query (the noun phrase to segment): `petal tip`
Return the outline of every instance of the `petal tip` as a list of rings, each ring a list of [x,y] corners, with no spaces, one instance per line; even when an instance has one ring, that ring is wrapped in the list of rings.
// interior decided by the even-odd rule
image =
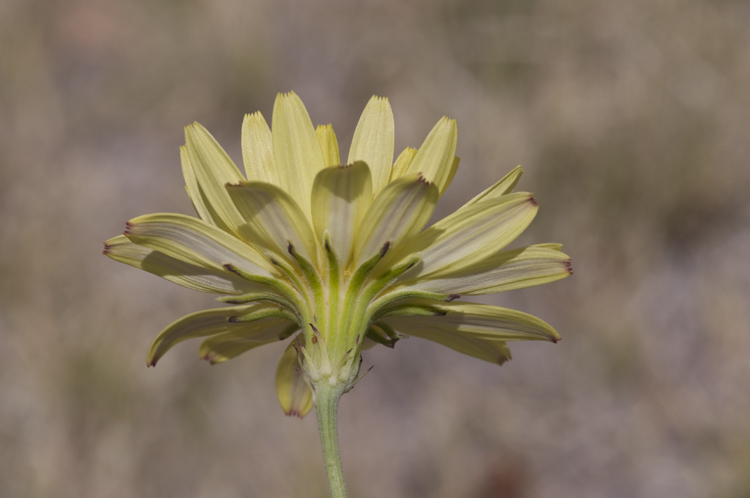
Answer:
[[[380,106],[389,104],[389,100],[388,98],[383,96],[373,95],[368,102],[368,106],[373,105],[380,105]]]
[[[563,261],[563,263],[567,270],[570,275],[571,275],[574,273],[572,267],[571,259],[567,259],[566,261]]]
[[[207,361],[211,366],[215,365],[221,362],[217,360],[217,356],[214,352],[210,351],[200,356],[200,359]]]
[[[428,179],[424,177],[422,173],[420,172],[421,173],[417,173],[417,181],[423,183],[428,186],[433,185],[434,185],[434,182],[429,181]]]
[[[277,99],[289,99],[297,97],[297,94],[292,90],[291,90],[287,92],[281,92],[277,93]]]
[[[451,127],[455,130],[457,127],[457,120],[444,115],[440,120],[440,124]]]

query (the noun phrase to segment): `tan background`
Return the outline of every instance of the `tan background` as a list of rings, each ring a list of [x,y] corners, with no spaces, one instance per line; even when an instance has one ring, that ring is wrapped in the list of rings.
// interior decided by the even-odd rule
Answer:
[[[260,109],[269,119],[276,91],[296,90],[316,123],[334,123],[345,155],[358,115],[371,94],[389,96],[396,117],[397,149],[417,145],[443,113],[458,119],[461,169],[437,212],[444,216],[519,163],[527,170],[520,187],[535,192],[542,210],[520,243],[560,241],[574,258],[575,277],[550,285],[487,298],[538,315],[554,324],[565,338],[560,344],[532,343],[513,346],[514,361],[499,369],[413,338],[365,357],[376,369],[342,401],[340,424],[345,469],[353,497],[517,498],[686,497],[744,498],[750,495],[750,217],[750,5],[747,1],[647,0],[365,1],[221,0],[1,0],[0,15],[0,497],[142,497],[327,497],[314,415],[301,420],[284,418],[275,400],[273,373],[282,345],[268,346],[213,369],[197,359],[197,343],[178,346],[154,369],[145,368],[146,347],[160,329],[182,314],[217,305],[206,297],[101,257],[102,241],[120,232],[129,217],[157,211],[193,213],[181,180],[178,151],[184,125],[196,120],[207,126],[238,161],[242,114]]]

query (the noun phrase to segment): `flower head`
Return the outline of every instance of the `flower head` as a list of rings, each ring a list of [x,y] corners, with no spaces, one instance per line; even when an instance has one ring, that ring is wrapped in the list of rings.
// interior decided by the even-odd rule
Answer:
[[[393,163],[394,120],[388,99],[372,97],[357,124],[347,161],[342,166],[336,137],[331,125],[314,127],[302,102],[294,93],[278,95],[274,106],[271,130],[259,112],[245,116],[242,128],[243,174],[205,128],[196,123],[185,128],[186,144],[180,149],[185,185],[199,218],[178,214],[150,214],[129,220],[124,233],[105,242],[105,255],[189,288],[223,295],[217,299],[231,306],[197,312],[175,321],[155,338],[148,353],[148,365],[154,365],[174,345],[189,338],[206,337],[200,348],[200,356],[214,364],[226,361],[253,348],[279,340],[290,339],[277,367],[276,384],[280,402],[286,414],[302,416],[311,409],[317,385],[347,391],[357,381],[362,350],[379,344],[390,347],[406,335],[431,340],[468,355],[500,364],[511,358],[507,341],[560,339],[554,328],[534,316],[500,307],[456,301],[462,295],[487,294],[551,282],[570,275],[570,260],[558,244],[541,244],[503,251],[530,223],[539,207],[531,193],[512,193],[522,172],[519,166],[451,215],[424,229],[438,201],[455,175],[459,161],[455,154],[458,133],[454,119],[441,118],[418,149],[406,148]]]

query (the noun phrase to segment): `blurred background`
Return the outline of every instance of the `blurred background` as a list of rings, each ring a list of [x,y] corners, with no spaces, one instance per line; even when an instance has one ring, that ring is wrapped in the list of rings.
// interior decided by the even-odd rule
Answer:
[[[366,353],[364,366],[376,367],[342,402],[339,420],[345,471],[353,497],[508,498],[694,497],[745,498],[750,496],[750,227],[750,3],[741,0],[579,1],[530,0],[346,1],[240,0],[4,0],[0,1],[0,496],[11,498],[208,497],[328,497],[314,414],[302,420],[283,417],[272,382],[283,344],[269,345],[215,368],[197,359],[198,341],[180,344],[152,370],[144,365],[149,342],[167,324],[190,311],[217,306],[210,296],[192,292],[101,256],[102,241],[121,232],[127,219],[150,212],[194,213],[183,187],[178,153],[184,125],[199,120],[239,163],[242,114],[260,109],[269,120],[276,92],[296,90],[316,123],[334,124],[344,157],[360,113],[371,94],[389,96],[396,117],[396,152],[419,144],[443,113],[458,119],[461,169],[435,214],[444,217],[519,163],[527,171],[518,188],[534,192],[542,207],[532,226],[515,245],[560,241],[573,259],[575,276],[560,282],[483,299],[538,315],[558,327],[563,342],[514,344],[514,360],[500,368],[414,338]]]

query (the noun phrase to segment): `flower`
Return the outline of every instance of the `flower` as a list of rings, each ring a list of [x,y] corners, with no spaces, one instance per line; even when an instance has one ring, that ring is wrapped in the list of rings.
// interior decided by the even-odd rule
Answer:
[[[362,350],[379,344],[391,347],[405,335],[431,340],[468,355],[500,364],[510,359],[508,340],[559,340],[557,332],[545,322],[528,314],[495,306],[456,301],[461,295],[480,295],[542,284],[569,276],[570,260],[558,244],[541,244],[503,251],[530,223],[539,207],[531,193],[512,193],[523,171],[518,167],[449,216],[423,230],[438,201],[455,175],[459,161],[455,154],[457,139],[456,121],[442,117],[418,149],[406,148],[393,163],[394,120],[388,99],[373,96],[357,124],[346,165],[341,165],[336,137],[331,125],[314,127],[302,102],[294,92],[276,96],[271,130],[259,112],[245,116],[242,128],[244,176],[208,131],[196,123],[185,128],[186,144],[180,149],[185,185],[199,218],[178,214],[150,214],[130,220],[124,233],[105,242],[104,255],[189,288],[223,295],[217,299],[232,306],[193,313],[173,322],[154,339],[147,356],[151,367],[174,345],[189,338],[205,337],[199,355],[213,364],[229,360],[253,348],[292,337],[278,364],[275,383],[281,405],[287,415],[304,416],[314,405],[314,391],[322,386],[346,393],[358,379]]]

